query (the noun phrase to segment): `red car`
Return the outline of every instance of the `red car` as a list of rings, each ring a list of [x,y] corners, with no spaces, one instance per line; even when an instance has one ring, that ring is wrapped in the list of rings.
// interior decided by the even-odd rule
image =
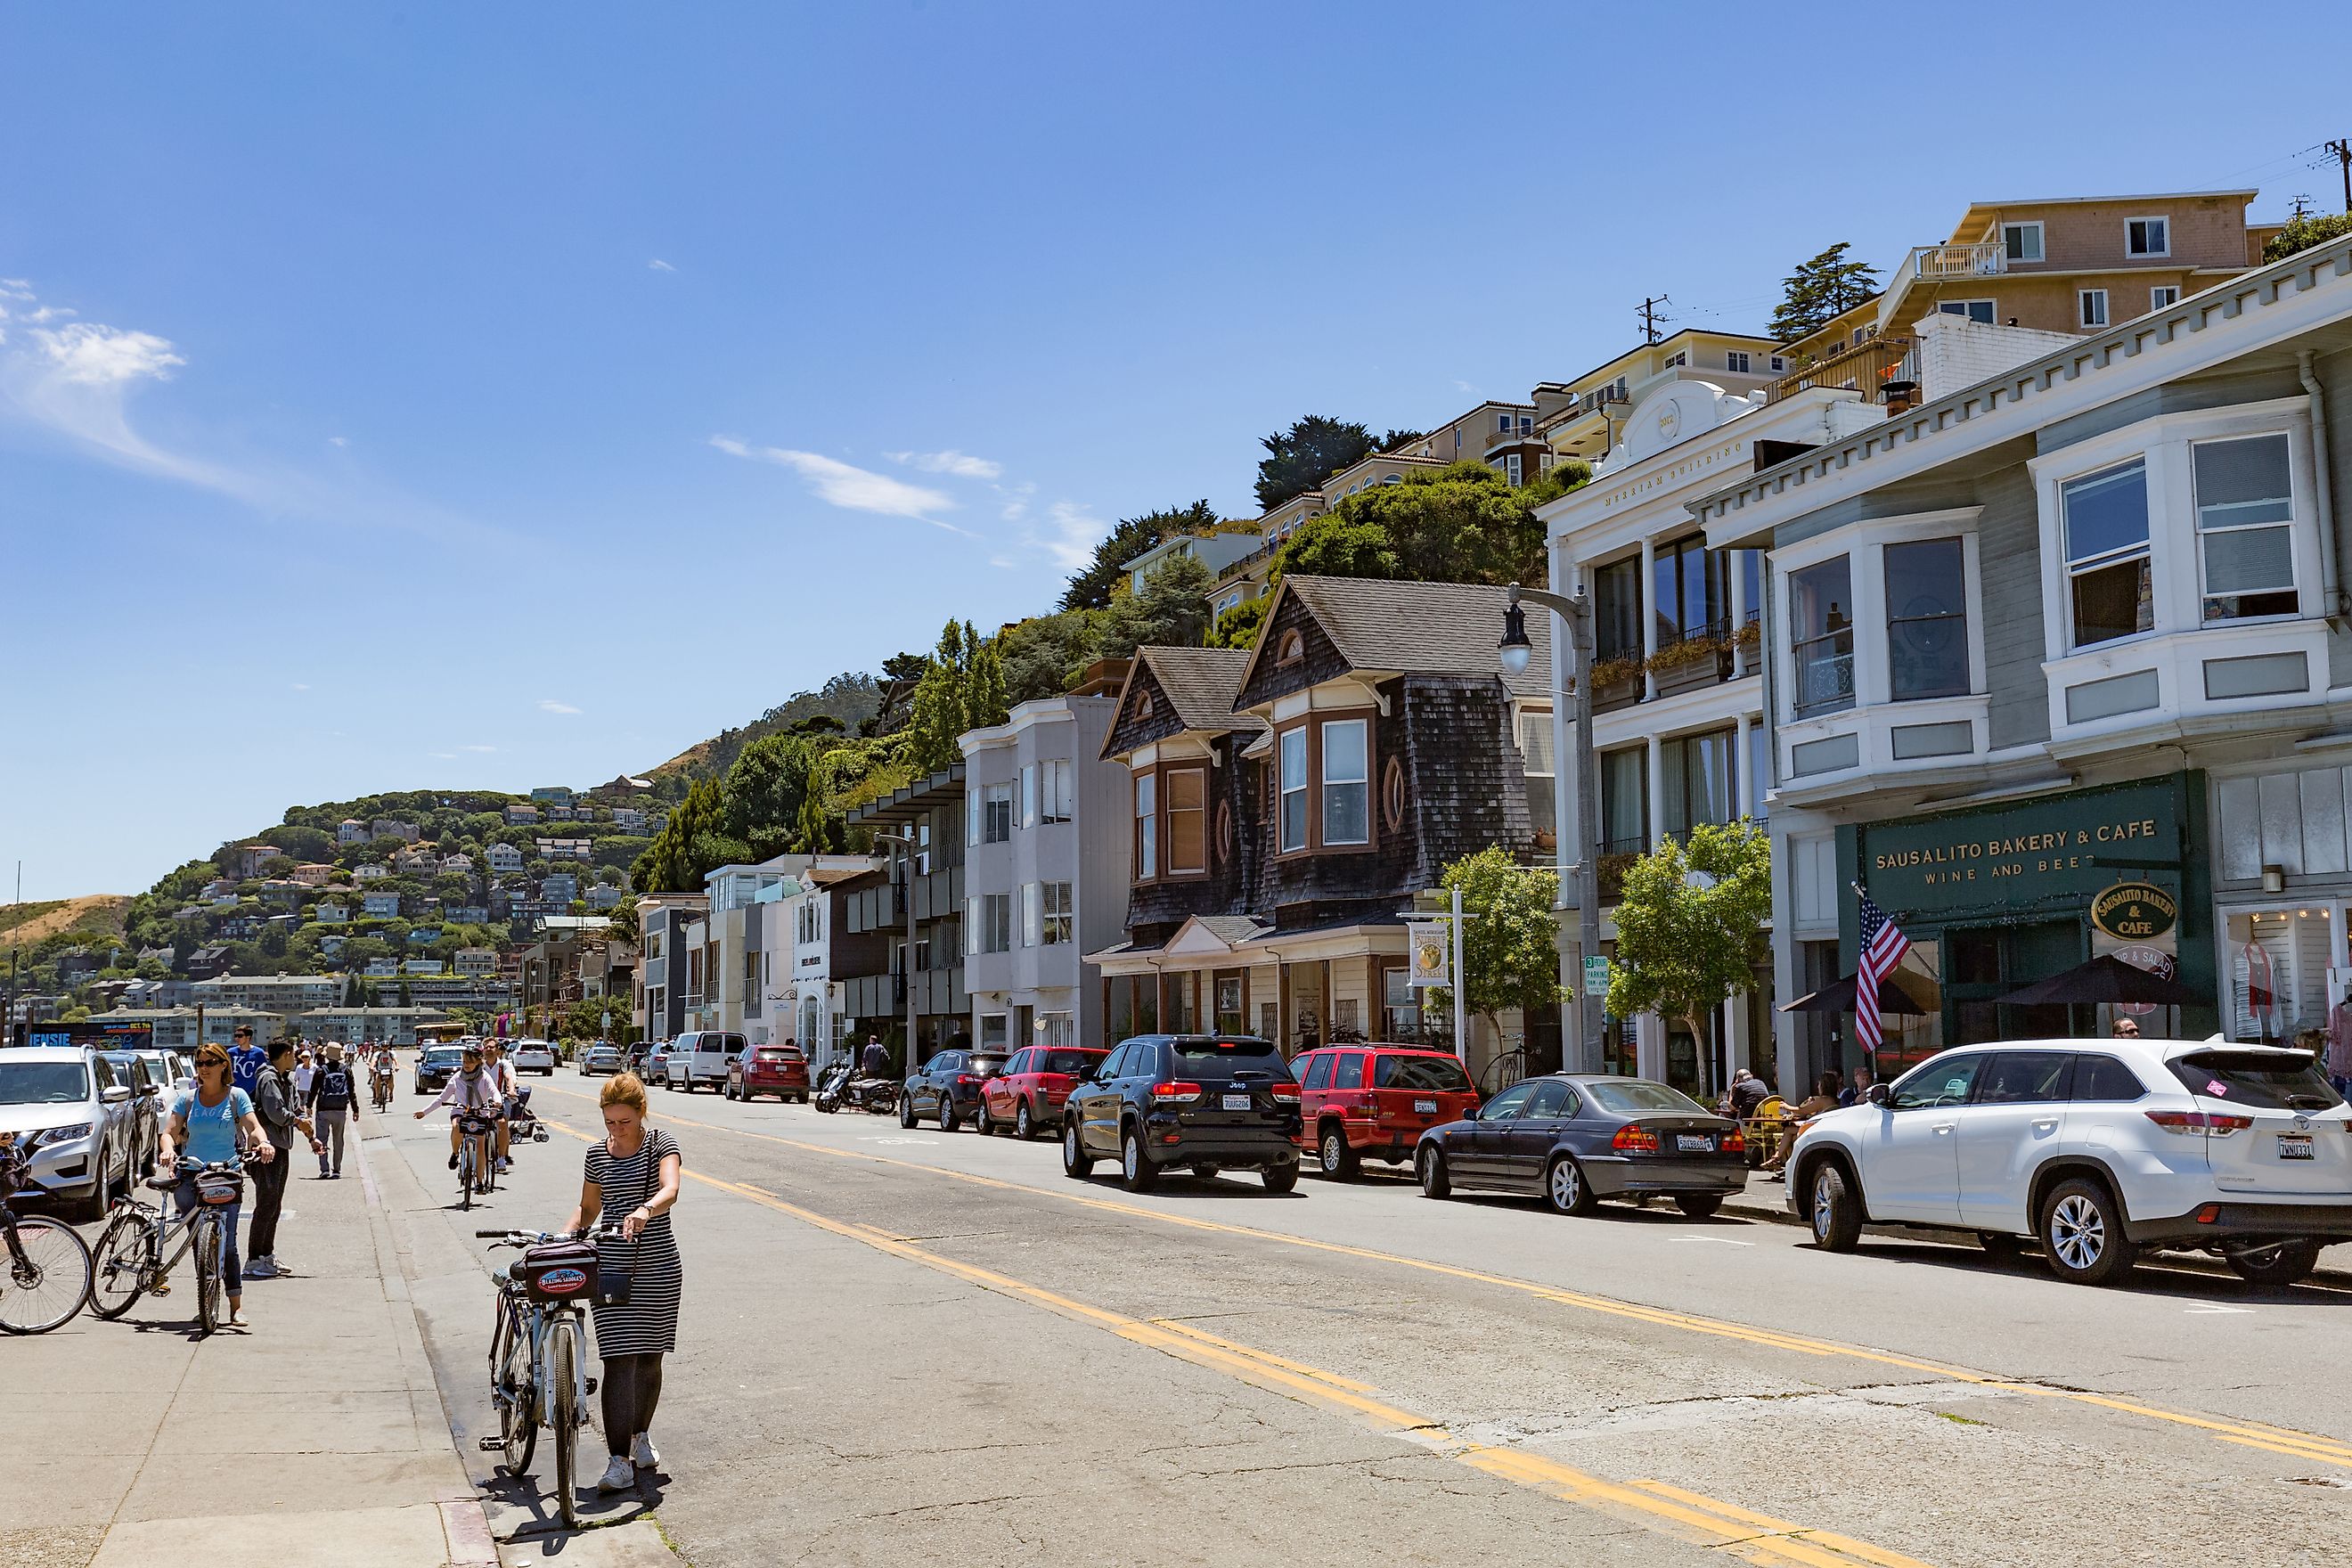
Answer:
[[[811,1087],[805,1058],[798,1047],[791,1045],[748,1047],[729,1059],[724,1096],[748,1101],[760,1095],[772,1093],[782,1100],[808,1103]]]
[[[1367,1156],[1398,1166],[1411,1162],[1421,1132],[1428,1128],[1461,1119],[1478,1105],[1481,1098],[1459,1061],[1451,1053],[1412,1046],[1373,1043],[1328,1047],[1302,1054],[1290,1064],[1300,1083],[1302,1118],[1297,1141],[1302,1149],[1313,1151],[1322,1175],[1334,1180],[1353,1179]]]
[[[1017,1051],[1000,1073],[982,1083],[981,1094],[982,1105],[977,1130],[984,1134],[1009,1127],[1017,1137],[1028,1139],[1059,1128],[1063,1108],[1074,1085],[1108,1055],[1104,1049],[1036,1047]]]

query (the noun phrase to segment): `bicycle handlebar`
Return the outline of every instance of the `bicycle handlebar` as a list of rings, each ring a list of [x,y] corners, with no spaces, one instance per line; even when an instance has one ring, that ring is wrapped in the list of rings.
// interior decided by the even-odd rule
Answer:
[[[601,1222],[582,1231],[559,1233],[520,1230],[481,1229],[475,1232],[476,1238],[492,1240],[496,1245],[520,1247],[545,1244],[557,1241],[584,1239],[624,1239],[624,1231],[616,1222]]]
[[[182,1175],[219,1174],[242,1175],[244,1164],[241,1157],[227,1162],[205,1163],[196,1162],[183,1155],[174,1160],[174,1170]]]

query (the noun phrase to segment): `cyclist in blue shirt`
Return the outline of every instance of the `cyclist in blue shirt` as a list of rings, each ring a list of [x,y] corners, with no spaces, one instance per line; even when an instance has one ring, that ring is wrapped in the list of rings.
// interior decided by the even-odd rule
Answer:
[[[158,1165],[171,1171],[180,1154],[201,1163],[225,1163],[238,1157],[241,1148],[252,1151],[247,1157],[267,1163],[275,1152],[262,1129],[247,1093],[233,1085],[231,1055],[215,1042],[204,1045],[195,1057],[196,1086],[175,1096],[159,1142]],[[232,1326],[246,1326],[241,1310],[243,1294],[236,1227],[241,1203],[227,1205],[221,1267]],[[198,1204],[195,1179],[183,1176],[174,1191],[174,1201],[184,1219]],[[241,1028],[237,1033],[249,1038],[250,1030]]]

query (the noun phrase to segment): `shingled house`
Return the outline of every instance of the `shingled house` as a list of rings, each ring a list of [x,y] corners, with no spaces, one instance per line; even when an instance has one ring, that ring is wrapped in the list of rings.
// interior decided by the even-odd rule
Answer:
[[[1525,675],[1507,681],[1495,657],[1507,594],[1490,586],[1292,576],[1278,584],[1255,650],[1141,648],[1124,685],[1102,755],[1127,764],[1133,780],[1128,941],[1088,957],[1102,972],[1109,1039],[1156,1028],[1252,1030],[1296,1052],[1333,1037],[1422,1038],[1417,997],[1404,986],[1405,920],[1417,891],[1435,886],[1445,864],[1497,843],[1528,858],[1550,860],[1549,647],[1539,647]],[[1557,1016],[1531,1021],[1530,1058],[1557,1059]],[[1520,1041],[1473,1039],[1472,1066]]]

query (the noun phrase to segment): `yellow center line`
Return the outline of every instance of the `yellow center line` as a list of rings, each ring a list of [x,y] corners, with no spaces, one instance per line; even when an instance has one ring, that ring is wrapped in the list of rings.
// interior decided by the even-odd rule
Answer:
[[[1402,1438],[1468,1468],[1701,1547],[1723,1551],[1768,1568],[1930,1568],[1921,1561],[1842,1535],[1782,1521],[1658,1481],[1612,1482],[1525,1450],[1468,1442],[1435,1421],[1377,1399],[1373,1387],[1169,1320],[1145,1321],[1083,1302],[974,1264],[940,1255],[910,1240],[803,1208],[754,1184],[734,1183],[688,1168],[686,1178],[795,1218],[803,1224],[1258,1387],[1360,1418],[1386,1436]],[[549,1124],[586,1143],[593,1137],[552,1121]]]
[[[2352,1443],[2269,1424],[2199,1416],[2091,1393],[2048,1386],[1873,1348],[1633,1303],[1423,1258],[1152,1209],[1079,1191],[1063,1192],[862,1151],[852,1151],[664,1113],[667,1121],[830,1157],[885,1166],[999,1190],[1055,1199],[1108,1213],[1400,1267],[1527,1294],[1588,1311],[1800,1353],[1857,1360],[2006,1392],[2081,1403],[2201,1431],[2221,1440],[2340,1465],[2352,1465]],[[567,1098],[591,1099],[572,1091],[557,1089]]]

